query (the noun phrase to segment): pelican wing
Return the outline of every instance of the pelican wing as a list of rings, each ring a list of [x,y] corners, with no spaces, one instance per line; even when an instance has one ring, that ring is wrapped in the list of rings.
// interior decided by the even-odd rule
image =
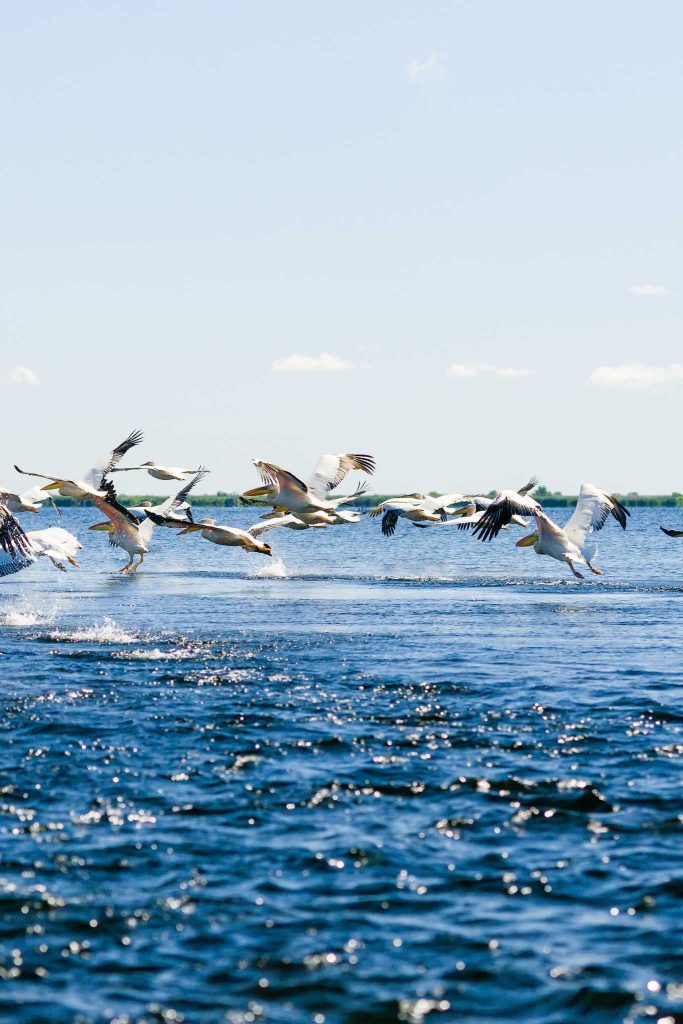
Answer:
[[[580,547],[586,535],[601,530],[611,515],[625,530],[627,518],[630,514],[627,508],[610,495],[591,484],[582,483],[575,509],[570,518],[564,527],[565,534]]]
[[[16,519],[4,505],[0,505],[0,577],[17,573],[31,565],[36,559],[29,540]]]
[[[357,498],[365,494],[367,491],[369,485],[367,481],[361,481],[353,492],[346,496],[330,499],[330,503],[334,506],[335,509],[342,505],[352,503]]]
[[[139,429],[131,433],[128,437],[112,450],[101,454],[83,476],[83,481],[96,490],[104,490],[103,480],[113,469],[128,451],[143,440],[143,433]]]
[[[374,474],[375,462],[374,457],[364,454],[346,453],[338,454],[325,454],[320,457],[307,483],[308,490],[316,497],[323,500],[327,497],[329,491],[333,490],[341,484],[349,472],[356,470],[362,471],[370,475]]]
[[[527,483],[523,485],[523,487],[519,489],[517,493],[524,496],[529,494],[538,484],[538,479],[536,476],[532,476]]]
[[[65,558],[74,558],[78,551],[82,549],[82,545],[72,533],[60,527],[49,527],[42,530],[30,531],[26,535],[36,553],[41,553],[47,550],[57,552]]]
[[[482,541],[490,541],[499,533],[502,528],[510,523],[514,515],[534,515],[541,511],[541,507],[539,503],[529,496],[510,490],[503,490],[490,504],[474,527],[472,534]]]
[[[660,526],[660,530],[665,534],[670,537],[674,538],[678,538],[683,537],[683,531],[670,529]]]
[[[298,527],[305,528],[305,524],[294,515],[291,514],[279,515],[271,517],[252,526],[247,528],[246,532],[250,534],[255,538],[268,531],[282,527],[288,527],[293,525]]]
[[[278,487],[281,495],[294,492],[300,497],[309,493],[307,485],[292,473],[276,465],[259,460],[252,460],[264,484],[273,487]]]
[[[185,504],[188,496],[194,488],[209,472],[206,468],[200,466],[194,477],[190,480],[173,496],[171,496],[159,505],[149,510],[144,510],[149,518],[155,521],[154,516],[149,515],[150,511],[156,513],[157,517],[162,517],[173,510],[180,508]]]

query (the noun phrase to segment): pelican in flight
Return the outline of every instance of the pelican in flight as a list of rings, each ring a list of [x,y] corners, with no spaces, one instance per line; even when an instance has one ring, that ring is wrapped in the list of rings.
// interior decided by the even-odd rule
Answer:
[[[143,440],[143,433],[138,430],[133,432],[122,442],[112,450],[102,454],[86,472],[81,480],[77,480],[39,473],[25,471],[15,465],[15,469],[21,474],[44,479],[52,481],[49,485],[42,487],[44,491],[56,490],[60,495],[78,500],[92,500],[96,497],[102,499],[106,497],[105,478],[129,450]]]
[[[32,550],[37,557],[47,557],[58,570],[66,571],[65,561],[78,568],[80,567],[75,557],[78,551],[82,550],[82,545],[72,533],[60,527],[49,527],[39,531],[28,531],[26,535],[31,545]]]
[[[35,562],[37,557],[33,550],[29,540],[18,522],[6,506],[0,504],[0,576],[12,575],[21,571]]]
[[[537,554],[546,555],[567,564],[574,576],[583,580],[583,575],[575,568],[575,564],[585,565],[594,575],[602,575],[602,571],[591,564],[597,553],[597,545],[593,535],[603,528],[611,515],[625,531],[630,511],[615,498],[591,484],[582,483],[575,509],[564,528],[559,527],[543,510],[539,502],[527,495],[512,491],[504,491],[493,501],[474,528],[473,534],[483,541],[493,539],[503,526],[511,522],[514,515],[529,515],[535,517],[536,531],[516,542],[518,547],[533,547]]]
[[[276,527],[271,522],[259,523],[245,530],[237,528],[220,525],[212,518],[205,518],[196,523],[189,524],[180,531],[180,535],[196,532],[200,532],[202,538],[215,544],[225,546],[235,546],[243,548],[246,552],[261,553],[272,557],[270,545],[258,541],[258,535]]]
[[[382,515],[381,528],[383,536],[393,536],[399,519],[404,518],[415,525],[427,525],[444,521],[450,516],[455,515],[458,510],[454,507],[470,500],[458,492],[434,497],[420,494],[404,495],[386,500],[368,511],[368,515],[372,517]]]
[[[248,503],[254,500],[271,505],[280,512],[305,513],[320,511],[334,512],[341,504],[350,502],[364,492],[365,488],[358,489],[351,496],[331,498],[329,493],[337,488],[352,470],[359,470],[371,475],[375,468],[374,458],[370,455],[343,453],[339,454],[325,454],[320,457],[308,481],[304,482],[290,472],[274,464],[258,460],[252,460],[264,484],[246,491],[241,497]]]
[[[39,513],[43,503],[48,500],[52,501],[51,495],[47,491],[36,486],[25,492],[17,493],[0,487],[0,502],[14,514],[22,512],[29,512]]]
[[[182,482],[188,475],[197,473],[202,471],[205,475],[210,471],[202,467],[194,469],[158,465],[154,460],[150,460],[138,466],[128,467],[120,467],[110,470],[113,472],[124,472],[138,470],[146,470],[149,475],[156,479],[164,481],[178,481]]]
[[[137,571],[144,561],[144,557],[150,550],[149,546],[155,525],[166,526],[176,528],[192,522],[191,515],[186,503],[186,498],[193,488],[205,475],[205,471],[200,469],[196,475],[174,496],[168,498],[158,506],[140,508],[143,514],[140,518],[135,512],[122,506],[118,501],[115,489],[111,481],[106,481],[107,493],[106,498],[94,497],[92,502],[107,518],[109,522],[93,524],[89,530],[103,530],[109,532],[110,545],[123,549],[129,555],[129,561],[119,572],[124,573],[132,573]],[[184,507],[185,515],[179,519],[175,513]],[[136,554],[139,560],[133,565]]]

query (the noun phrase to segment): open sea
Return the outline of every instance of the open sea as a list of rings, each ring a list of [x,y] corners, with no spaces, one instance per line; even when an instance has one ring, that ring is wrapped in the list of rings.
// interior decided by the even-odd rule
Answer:
[[[683,509],[634,509],[625,534],[611,521],[600,536],[600,576],[577,582],[561,564],[514,547],[519,529],[485,545],[452,528],[418,529],[400,521],[394,538],[381,537],[378,520],[320,531],[270,533],[273,560],[160,529],[137,577],[116,575],[125,557],[85,527],[100,518],[96,510],[65,510],[61,523],[84,543],[80,570],[58,573],[47,561],[0,582],[0,1020],[9,1024],[306,1024],[489,1024],[500,1021],[528,1024],[681,1024],[683,1006],[683,543],[660,534],[659,523],[683,528]],[[245,526],[255,520],[254,511],[202,510],[220,521]],[[56,523],[54,513],[21,519],[26,530]],[[549,510],[562,523],[569,511]]]

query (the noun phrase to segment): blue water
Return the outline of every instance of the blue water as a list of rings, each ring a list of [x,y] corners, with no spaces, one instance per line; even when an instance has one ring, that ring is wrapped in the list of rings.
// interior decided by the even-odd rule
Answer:
[[[62,522],[85,542],[81,568],[63,575],[44,563],[0,582],[1,719],[0,770],[0,1020],[20,1024],[311,1022],[318,1024],[455,1021],[470,1024],[683,1021],[681,898],[683,894],[683,545],[660,534],[658,523],[682,526],[683,511],[635,509],[625,535],[611,522],[600,537],[603,575],[579,584],[561,565],[514,547],[519,531],[486,546],[452,529],[418,530],[402,522],[391,540],[367,517],[359,527],[269,535],[274,561],[160,530],[137,578],[116,575],[124,557],[84,528],[99,517],[91,510],[68,510]],[[220,509],[216,518],[247,526],[254,514]]]

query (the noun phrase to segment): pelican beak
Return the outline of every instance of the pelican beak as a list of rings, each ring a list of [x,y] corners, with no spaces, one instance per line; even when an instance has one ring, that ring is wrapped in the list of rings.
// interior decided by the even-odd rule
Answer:
[[[200,525],[196,524],[191,524],[180,530],[177,535],[180,536],[194,532],[200,531],[204,528]]]
[[[59,481],[57,481],[44,486],[42,489],[46,491],[57,490],[59,489],[60,485]]]
[[[113,528],[111,521],[106,521],[101,523],[93,524],[87,528],[92,531],[110,532]]]
[[[240,497],[245,499],[254,498],[262,498],[271,495],[275,493],[275,489],[267,486],[260,486],[245,491]]]
[[[78,562],[73,558],[72,557],[68,557],[68,559],[69,563],[75,567],[80,568],[80,566]]]
[[[457,508],[450,514],[454,516],[465,516],[469,514],[473,514],[475,510],[475,506],[471,503],[467,503],[461,507]]]
[[[522,538],[517,542],[515,546],[520,547],[531,547],[537,542],[539,538],[538,533],[534,533]]]
[[[39,507],[30,504],[26,504],[22,503],[21,510],[25,512],[29,512],[39,513]]]

